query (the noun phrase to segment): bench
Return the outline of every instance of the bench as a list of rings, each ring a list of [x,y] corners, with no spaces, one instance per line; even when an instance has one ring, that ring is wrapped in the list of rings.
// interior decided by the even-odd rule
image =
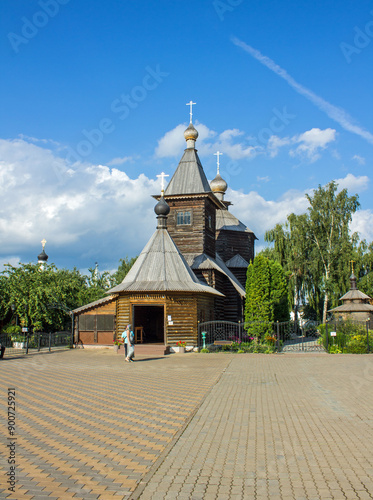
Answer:
[[[224,340],[216,340],[215,342],[214,340],[214,345],[220,346],[227,345],[232,345],[233,342],[232,341]]]

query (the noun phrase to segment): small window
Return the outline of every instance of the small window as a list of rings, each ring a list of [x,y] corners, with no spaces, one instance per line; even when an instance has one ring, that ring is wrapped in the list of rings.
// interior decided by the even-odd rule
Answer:
[[[209,228],[212,228],[212,217],[210,214],[208,217],[208,224]]]
[[[191,223],[191,212],[189,211],[185,211],[187,212],[178,212],[177,215],[177,225],[190,225]]]

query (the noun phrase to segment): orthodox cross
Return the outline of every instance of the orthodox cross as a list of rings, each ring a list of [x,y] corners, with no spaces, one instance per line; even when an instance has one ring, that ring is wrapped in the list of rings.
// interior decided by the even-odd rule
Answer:
[[[193,115],[192,110],[192,106],[197,104],[193,102],[192,101],[192,100],[188,103],[185,104],[190,106],[190,123],[192,123],[192,117]]]
[[[45,245],[47,241],[44,239],[41,241],[42,245],[42,249],[44,250]]]
[[[219,171],[220,166],[219,157],[220,156],[224,154],[222,153],[218,151],[215,153],[213,154],[217,156],[217,174],[221,173]]]
[[[164,173],[163,171],[161,174],[157,175],[157,177],[161,178],[161,192],[163,196],[164,190],[164,181],[165,177],[168,177],[169,175]]]
[[[352,271],[352,274],[354,274],[354,268],[353,264],[356,262],[352,260],[348,262],[351,264]]]

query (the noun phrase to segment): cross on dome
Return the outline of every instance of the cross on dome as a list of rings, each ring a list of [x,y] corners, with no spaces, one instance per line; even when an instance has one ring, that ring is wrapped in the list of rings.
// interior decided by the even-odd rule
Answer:
[[[46,242],[48,242],[44,239],[42,240],[41,241],[42,245],[42,249],[44,250]]]
[[[224,154],[218,151],[217,152],[213,154],[216,156],[217,156],[217,172],[219,175],[220,171],[219,173],[220,165],[219,156],[223,155]]]
[[[164,183],[165,177],[168,177],[169,175],[164,173],[163,171],[162,173],[156,176],[159,178],[161,178],[161,192],[163,196],[164,190]]]
[[[193,115],[192,110],[192,106],[197,104],[195,103],[191,100],[188,104],[187,102],[186,105],[190,106],[190,123],[192,123],[192,117]]]

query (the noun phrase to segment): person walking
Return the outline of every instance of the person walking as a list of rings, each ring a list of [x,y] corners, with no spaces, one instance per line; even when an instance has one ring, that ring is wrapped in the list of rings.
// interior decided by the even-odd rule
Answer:
[[[128,362],[133,362],[134,350],[134,335],[130,324],[128,324],[126,330],[125,329],[124,343],[126,344],[127,348],[127,354],[125,360]]]

